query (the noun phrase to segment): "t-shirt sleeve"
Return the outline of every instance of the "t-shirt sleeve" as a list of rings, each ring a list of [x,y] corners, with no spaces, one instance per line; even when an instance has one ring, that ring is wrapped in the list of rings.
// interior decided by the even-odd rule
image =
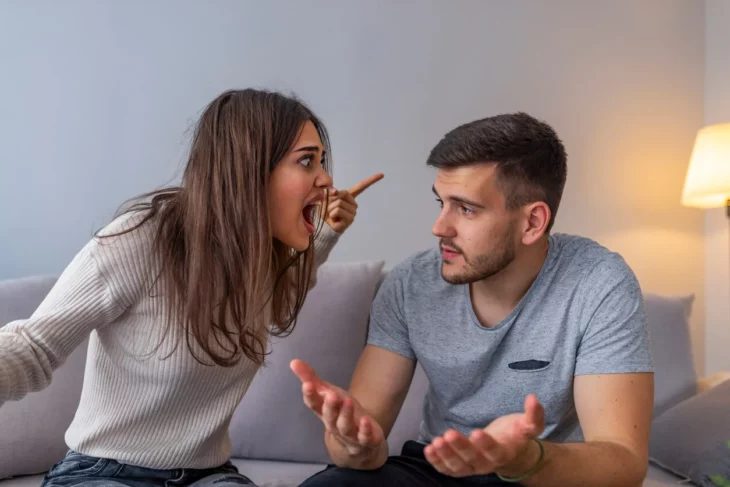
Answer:
[[[401,268],[395,268],[385,278],[372,304],[368,336],[368,344],[385,349],[411,359],[416,358],[411,346],[404,311],[404,291],[406,272]]]
[[[590,273],[583,289],[586,294],[588,321],[578,349],[574,375],[626,373],[653,372],[653,364],[649,346],[648,328],[640,286],[633,272],[621,257],[615,257],[602,262]]]

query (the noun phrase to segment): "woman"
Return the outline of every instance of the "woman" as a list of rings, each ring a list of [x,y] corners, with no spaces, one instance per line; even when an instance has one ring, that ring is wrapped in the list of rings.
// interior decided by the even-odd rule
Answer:
[[[251,484],[229,461],[228,422],[265,357],[268,335],[290,332],[320,266],[341,234],[353,221],[357,207],[352,192],[331,190],[333,198],[324,206],[327,190],[331,187],[329,145],[325,127],[305,105],[294,99],[266,91],[245,90],[225,92],[208,105],[197,125],[181,186],[151,193],[127,209],[79,252],[32,317],[0,328],[0,404],[48,386],[53,372],[86,337],[90,336],[84,385],[78,410],[65,438],[71,449],[65,459],[51,469],[44,480],[44,486],[97,485],[201,485]],[[383,176],[379,174],[355,187],[356,193]],[[317,206],[328,209],[323,219],[318,217]]]

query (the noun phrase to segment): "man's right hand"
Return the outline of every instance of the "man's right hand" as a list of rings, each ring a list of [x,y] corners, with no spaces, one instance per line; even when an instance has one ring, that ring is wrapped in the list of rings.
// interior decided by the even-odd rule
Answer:
[[[304,402],[322,421],[328,434],[344,449],[350,458],[366,461],[382,448],[385,442],[384,432],[378,422],[368,415],[354,397],[342,389],[320,379],[312,368],[306,362],[296,359],[290,363],[290,368],[302,382],[302,393]]]

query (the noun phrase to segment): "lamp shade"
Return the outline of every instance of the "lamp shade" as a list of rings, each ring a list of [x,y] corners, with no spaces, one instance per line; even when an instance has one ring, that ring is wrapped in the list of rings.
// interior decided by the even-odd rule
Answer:
[[[682,204],[689,207],[708,208],[725,206],[730,198],[730,123],[723,123],[704,127],[698,131],[692,153],[684,185],[682,197]]]

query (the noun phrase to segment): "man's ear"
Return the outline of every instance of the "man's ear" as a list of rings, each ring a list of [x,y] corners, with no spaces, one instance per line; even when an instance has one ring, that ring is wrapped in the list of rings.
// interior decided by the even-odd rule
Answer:
[[[526,245],[530,245],[534,243],[547,233],[547,229],[551,218],[551,210],[545,202],[539,201],[523,207],[524,223],[524,229],[522,237],[522,243]]]

